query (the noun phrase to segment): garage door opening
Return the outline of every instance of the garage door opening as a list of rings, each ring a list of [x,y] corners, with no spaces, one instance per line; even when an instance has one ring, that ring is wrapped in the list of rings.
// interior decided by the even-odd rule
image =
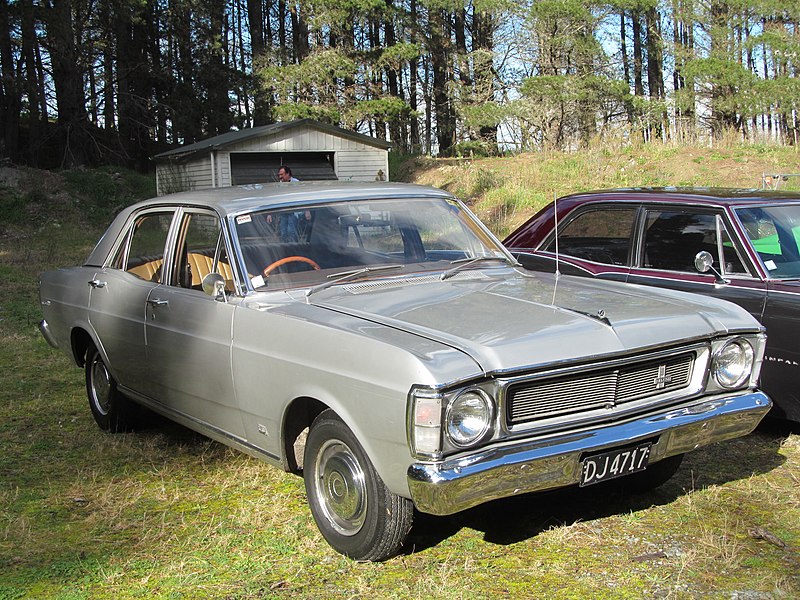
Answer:
[[[285,165],[290,167],[294,176],[301,181],[330,180],[337,180],[334,168],[334,152],[303,152],[281,153],[265,152],[263,153],[230,153],[232,185],[243,185],[278,181],[277,174],[278,168]]]

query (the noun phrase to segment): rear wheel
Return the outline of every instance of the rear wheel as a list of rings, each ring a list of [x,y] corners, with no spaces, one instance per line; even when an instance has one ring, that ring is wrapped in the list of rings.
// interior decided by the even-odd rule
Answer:
[[[309,505],[318,527],[329,544],[340,553],[357,560],[381,561],[395,555],[401,548],[411,528],[413,516],[413,506],[410,500],[397,495],[388,490],[350,429],[330,410],[326,410],[316,418],[310,429],[304,453],[304,477]]]
[[[101,429],[114,433],[133,430],[137,409],[137,407],[118,391],[116,382],[96,348],[91,347],[87,354],[85,369],[87,394],[91,411],[96,422]]]

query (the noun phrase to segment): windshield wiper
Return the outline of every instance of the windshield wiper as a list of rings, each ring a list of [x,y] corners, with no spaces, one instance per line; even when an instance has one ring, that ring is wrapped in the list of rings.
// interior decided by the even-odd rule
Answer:
[[[397,264],[386,265],[370,267],[370,266],[355,270],[336,273],[328,276],[329,281],[324,282],[308,289],[305,293],[306,297],[340,283],[355,279],[360,276],[374,272],[404,268],[405,265]]]
[[[495,261],[510,262],[508,258],[504,256],[479,256],[481,257],[464,258],[451,261],[451,264],[456,266],[442,273],[440,280],[445,280],[455,275],[461,271],[479,263],[491,261]],[[518,263],[510,263],[518,267]]]

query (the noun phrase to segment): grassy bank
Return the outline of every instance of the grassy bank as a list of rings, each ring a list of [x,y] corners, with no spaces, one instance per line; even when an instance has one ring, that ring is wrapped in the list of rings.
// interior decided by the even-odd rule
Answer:
[[[500,501],[443,519],[418,515],[407,552],[383,564],[358,564],[333,553],[317,531],[306,505],[303,481],[155,417],[146,431],[112,436],[97,430],[87,407],[82,373],[38,336],[37,273],[83,260],[112,214],[136,197],[150,195],[149,179],[112,171],[53,174],[3,169],[0,190],[0,279],[5,283],[0,308],[0,554],[0,599],[33,598],[443,598],[787,598],[800,596],[800,434],[784,427],[766,427],[745,438],[690,454],[674,479],[647,496],[625,496],[611,489],[572,490]],[[553,194],[561,171],[580,177],[601,151],[575,156],[520,157],[463,163],[417,162],[411,171],[420,180],[444,185],[470,199],[485,216],[498,211],[496,223],[505,228]],[[523,194],[531,198],[509,204],[502,215],[495,194]],[[636,154],[627,159],[648,166],[653,158]],[[586,187],[603,187],[606,181],[585,181]],[[607,164],[626,160],[612,154]]]
[[[652,144],[639,147],[597,147],[578,153],[550,153],[526,154],[503,158],[467,159],[421,159],[407,163],[399,172],[401,178],[446,189],[468,201],[479,215],[501,239],[536,211],[556,197],[573,192],[604,188],[652,186],[705,186],[759,188],[764,173],[800,173],[800,155],[797,149],[785,147],[725,145],[715,148]],[[780,189],[800,190],[800,177],[780,183]]]

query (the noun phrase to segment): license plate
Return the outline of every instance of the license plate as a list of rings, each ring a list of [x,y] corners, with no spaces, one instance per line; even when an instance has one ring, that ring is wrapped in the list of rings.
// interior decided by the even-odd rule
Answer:
[[[582,464],[580,486],[586,486],[645,470],[648,462],[651,444],[647,443],[636,447],[614,450],[585,458]]]

